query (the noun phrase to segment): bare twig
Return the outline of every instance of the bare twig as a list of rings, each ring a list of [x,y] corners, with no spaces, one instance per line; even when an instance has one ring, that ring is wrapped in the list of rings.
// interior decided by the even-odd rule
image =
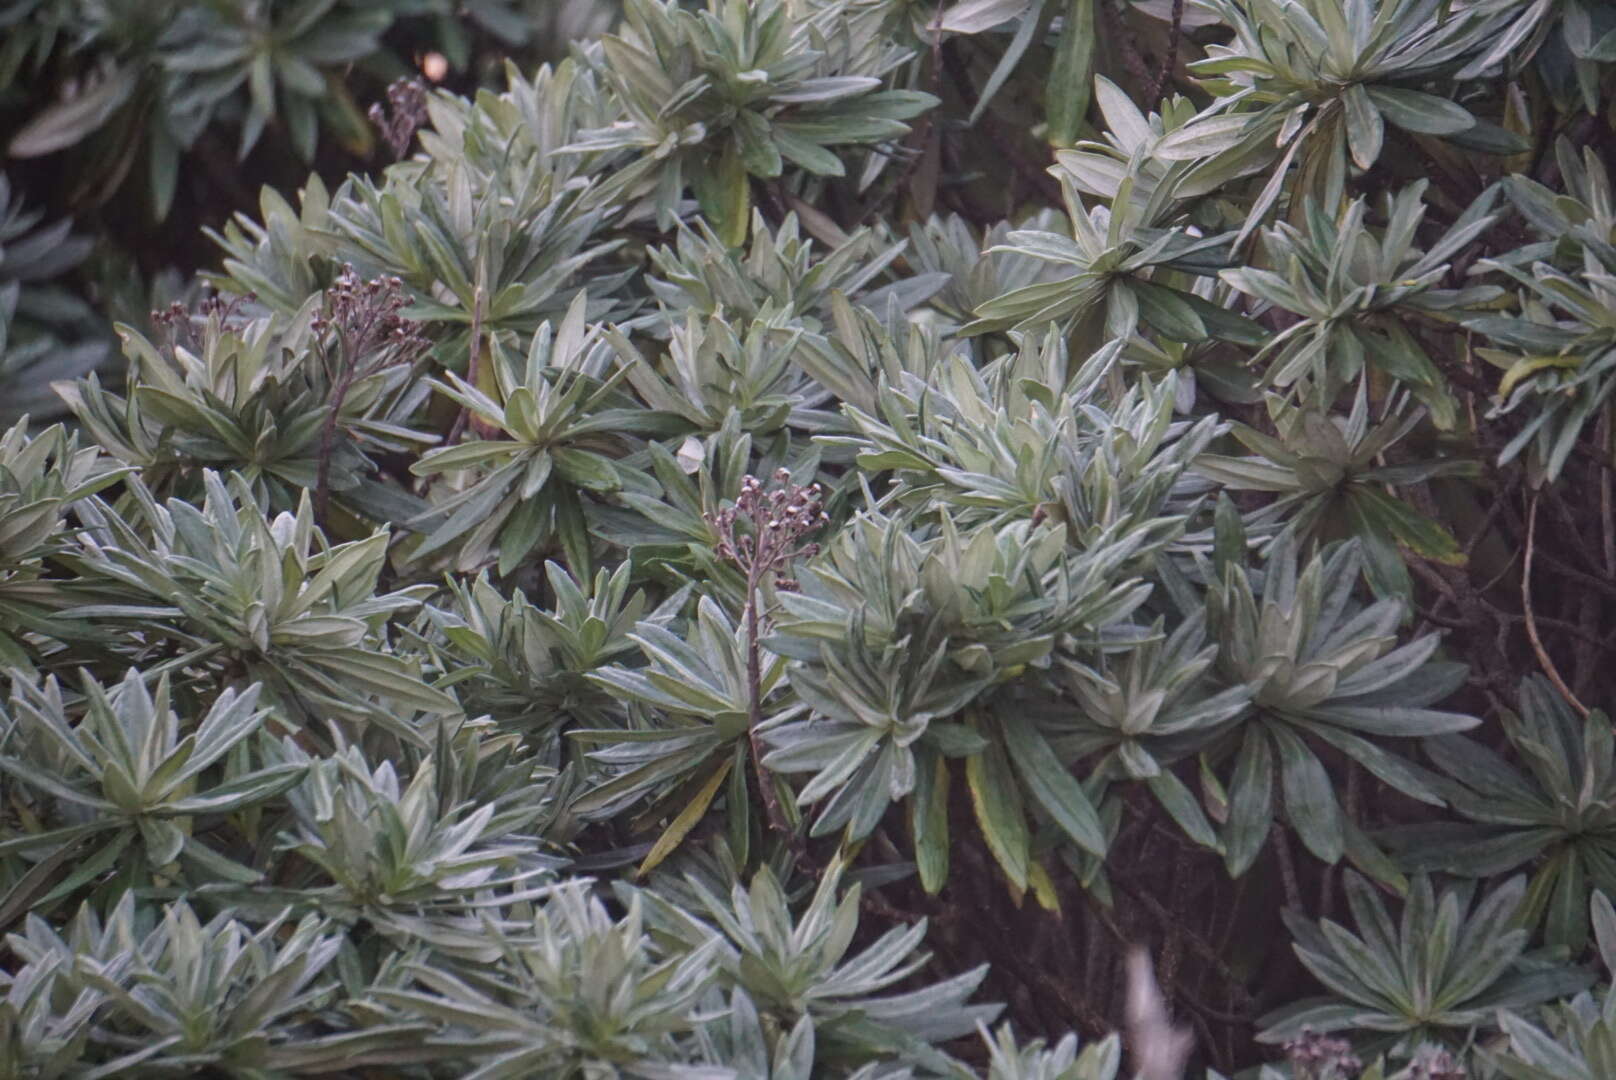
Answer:
[[[1587,592],[1580,599],[1579,625],[1591,640],[1581,640],[1576,650],[1576,688],[1588,694],[1590,682],[1596,678],[1601,669],[1599,661],[1603,650],[1598,644],[1605,606],[1595,594]],[[1616,509],[1613,505],[1613,481],[1610,471],[1600,470],[1596,476],[1599,488],[1600,554],[1603,558],[1602,571],[1608,577],[1616,578]],[[1611,412],[1603,410],[1596,428],[1596,439],[1601,453],[1608,454],[1611,444]]]
[[[164,309],[151,311],[150,317],[154,325],[163,330],[167,338],[168,353],[171,360],[176,360],[175,351],[183,341],[193,352],[201,353],[206,347],[203,337],[197,333],[196,320],[185,304],[176,301]],[[226,300],[223,296],[213,295],[201,300],[196,314],[211,328],[216,317],[218,331],[228,333],[240,328],[233,322],[241,313],[242,307],[257,300],[256,293],[249,292]]]
[[[417,129],[424,125],[428,118],[426,86],[419,79],[406,78],[394,81],[388,88],[386,94],[387,103],[385,107],[380,103],[372,104],[367,116],[380,131],[382,138],[396,159],[403,159]]]
[[[1551,550],[1538,553],[1545,568],[1566,579],[1586,588],[1592,589],[1612,598],[1616,598],[1616,584],[1580,570],[1555,554]]]
[[[1612,477],[1609,471],[1601,471],[1600,498],[1602,553],[1604,557],[1606,574],[1616,579],[1616,506],[1613,502],[1613,488]],[[1612,429],[1611,414],[1607,411],[1601,418],[1599,432],[1602,450],[1608,454],[1612,446]]]
[[[1170,911],[1145,888],[1135,888],[1118,877],[1112,880],[1116,888],[1142,907],[1165,928],[1179,926],[1182,931],[1181,941],[1205,963],[1207,970],[1217,975],[1224,983],[1227,998],[1233,1007],[1242,1013],[1242,1022],[1249,1022],[1254,1005],[1246,986],[1226,961],[1240,899],[1243,895],[1246,878],[1237,880],[1235,900],[1231,905],[1230,926],[1221,943],[1215,943],[1190,929],[1183,917]],[[1112,932],[1120,937],[1121,931],[1119,927]]]
[[[1184,0],[1173,0],[1172,12],[1167,50],[1161,66],[1156,77],[1151,84],[1148,96],[1149,112],[1159,108],[1169,81],[1177,64],[1183,28]]]
[[[1533,610],[1531,594],[1531,574],[1535,551],[1535,533],[1538,505],[1538,494],[1533,494],[1528,511],[1527,537],[1523,565],[1521,590],[1525,625],[1530,643],[1543,670],[1560,694],[1585,718],[1590,715],[1590,711],[1572,692],[1543,646],[1539,636]]]
[[[1289,841],[1289,836],[1284,827],[1276,823],[1272,837],[1273,845],[1280,867],[1282,882],[1288,905],[1299,912],[1305,911],[1297,870]]]
[[[1153,79],[1139,49],[1137,40],[1131,29],[1126,25],[1121,12],[1114,0],[1097,0],[1098,6],[1104,13],[1110,23],[1118,41],[1123,60],[1130,73],[1137,81],[1141,89],[1147,89],[1153,84]]]
[[[1062,204],[1063,194],[1059,184],[1047,172],[1045,166],[1028,158],[999,125],[987,121],[977,129],[986,134],[995,147],[1020,178],[1039,193],[1042,198],[1056,205]],[[954,54],[953,50],[945,50],[940,54],[955,86],[967,106],[974,108],[978,99],[970,82],[969,73],[965,66]]]
[[[1189,889],[1191,873],[1187,849],[1182,845],[1176,845],[1172,853],[1171,874],[1172,907],[1178,916],[1166,929],[1161,954],[1161,969],[1160,981],[1169,995],[1176,992],[1186,924],[1184,901]]]

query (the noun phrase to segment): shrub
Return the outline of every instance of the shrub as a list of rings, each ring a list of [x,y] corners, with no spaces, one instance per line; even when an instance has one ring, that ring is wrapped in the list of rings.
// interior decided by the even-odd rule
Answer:
[[[11,160],[0,186],[0,855],[0,1074],[42,1078],[126,1075],[1043,1080],[1604,1076],[1611,1068],[1613,619],[1616,590],[1616,215],[1610,190],[1616,11],[1584,0],[959,0],[625,0],[625,4],[168,2],[140,7],[30,0],[0,9],[0,118]]]

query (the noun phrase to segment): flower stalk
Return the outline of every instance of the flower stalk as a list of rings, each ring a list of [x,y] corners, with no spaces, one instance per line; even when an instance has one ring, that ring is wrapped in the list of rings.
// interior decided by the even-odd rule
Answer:
[[[717,555],[746,574],[745,620],[749,706],[748,734],[755,777],[770,826],[785,835],[792,831],[784,817],[772,776],[763,765],[759,734],[762,717],[759,592],[765,579],[774,574],[774,588],[789,591],[798,588],[796,579],[782,575],[797,558],[812,558],[818,551],[818,545],[803,539],[827,523],[820,485],[803,486],[792,483],[785,468],[775,471],[773,488],[765,488],[762,481],[750,475],[743,478],[739,496],[732,506],[703,516],[718,533]]]

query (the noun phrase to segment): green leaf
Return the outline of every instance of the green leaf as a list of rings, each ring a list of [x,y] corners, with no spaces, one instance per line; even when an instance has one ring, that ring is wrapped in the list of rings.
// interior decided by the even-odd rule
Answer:
[[[653,845],[636,871],[636,877],[644,878],[673,852],[706,813],[735,761],[733,757],[722,760],[690,800],[679,812]]]
[[[1137,297],[1140,317],[1154,329],[1169,339],[1190,343],[1202,341],[1208,337],[1208,329],[1194,306],[1187,302],[1188,298],[1176,290],[1137,280],[1129,285]]]
[[[1166,161],[1191,161],[1213,157],[1239,146],[1251,125],[1251,117],[1246,114],[1225,114],[1201,119],[1169,132],[1156,141],[1153,150],[1155,156]]]
[[[1091,854],[1103,858],[1108,848],[1107,839],[1098,815],[1080,784],[1065,769],[1044,737],[1025,716],[1000,716],[1009,757],[1033,802],[1042,808],[1072,841]]]
[[[1416,511],[1405,503],[1371,487],[1355,485],[1349,497],[1355,516],[1364,527],[1375,530],[1389,537],[1416,554],[1452,566],[1462,565],[1466,562],[1463,548],[1445,527]]]
[[[1004,84],[1016,70],[1017,66],[1044,24],[1043,13],[1047,0],[1031,0],[1030,6],[1025,0],[970,0],[970,3],[955,5],[946,9],[945,22],[954,20],[961,9],[973,3],[979,5],[994,5],[1016,2],[1027,9],[1021,14],[1017,29],[988,79],[982,86],[977,101],[966,122],[973,125],[979,120]]]
[[[1371,99],[1362,84],[1354,84],[1347,87],[1342,96],[1346,117],[1348,144],[1354,163],[1361,169],[1370,169],[1379,158],[1384,139],[1384,128],[1381,113],[1375,108]]]
[[[966,782],[977,821],[989,849],[1015,892],[1019,895],[1027,889],[1029,866],[1029,835],[1017,787],[1001,745],[990,740],[989,745],[980,753],[966,759]]]
[[[1476,125],[1476,118],[1461,106],[1447,99],[1422,92],[1380,85],[1366,85],[1366,92],[1371,102],[1391,123],[1405,130],[1421,134],[1450,135],[1464,131]]]
[[[928,24],[928,29],[934,27],[944,32],[968,35],[981,33],[1018,16],[1024,16],[1030,0],[961,0],[961,2],[949,5],[939,13],[939,18]]]
[[[1145,781],[1147,787],[1192,841],[1214,851],[1223,851],[1216,832],[1192,792],[1174,773],[1165,768]]]
[[[1277,724],[1269,730],[1279,750],[1281,779],[1287,817],[1307,848],[1324,863],[1332,865],[1340,860],[1345,848],[1342,813],[1334,793],[1334,783],[1315,754],[1301,740]]]
[[[1091,99],[1091,80],[1095,40],[1095,4],[1100,0],[1067,0],[1063,13],[1063,26],[1044,91],[1044,111],[1050,144],[1058,148],[1073,146],[1085,121]]]
[[[140,83],[138,67],[112,67],[90,86],[71,98],[50,105],[15,134],[8,145],[9,155],[19,158],[39,157],[75,145],[100,128],[133,96]]]
[[[1272,758],[1267,736],[1259,726],[1251,725],[1247,729],[1237,757],[1234,774],[1230,784],[1229,814],[1224,833],[1225,863],[1231,876],[1238,877],[1251,867],[1266,842],[1273,821]]]
[[[1605,967],[1607,974],[1616,973],[1616,909],[1603,891],[1594,891],[1590,901],[1591,922],[1601,961]]]
[[[916,785],[908,806],[909,820],[917,867],[923,889],[930,895],[937,895],[946,883],[949,871],[949,836],[948,801],[951,777],[946,758],[939,754],[918,754]]]
[[[739,148],[732,142],[726,141],[721,151],[692,176],[692,185],[703,212],[713,224],[719,238],[732,248],[744,244],[750,220],[749,176]]]

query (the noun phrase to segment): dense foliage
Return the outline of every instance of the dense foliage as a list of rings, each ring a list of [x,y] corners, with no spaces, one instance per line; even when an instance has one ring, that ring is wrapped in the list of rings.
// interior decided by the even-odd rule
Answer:
[[[1616,7],[1589,0],[580,0],[163,0],[0,1],[0,415],[0,1077],[463,1077],[1089,1080],[1610,1077],[1616,1070],[1616,732],[1602,707],[1616,696]]]

